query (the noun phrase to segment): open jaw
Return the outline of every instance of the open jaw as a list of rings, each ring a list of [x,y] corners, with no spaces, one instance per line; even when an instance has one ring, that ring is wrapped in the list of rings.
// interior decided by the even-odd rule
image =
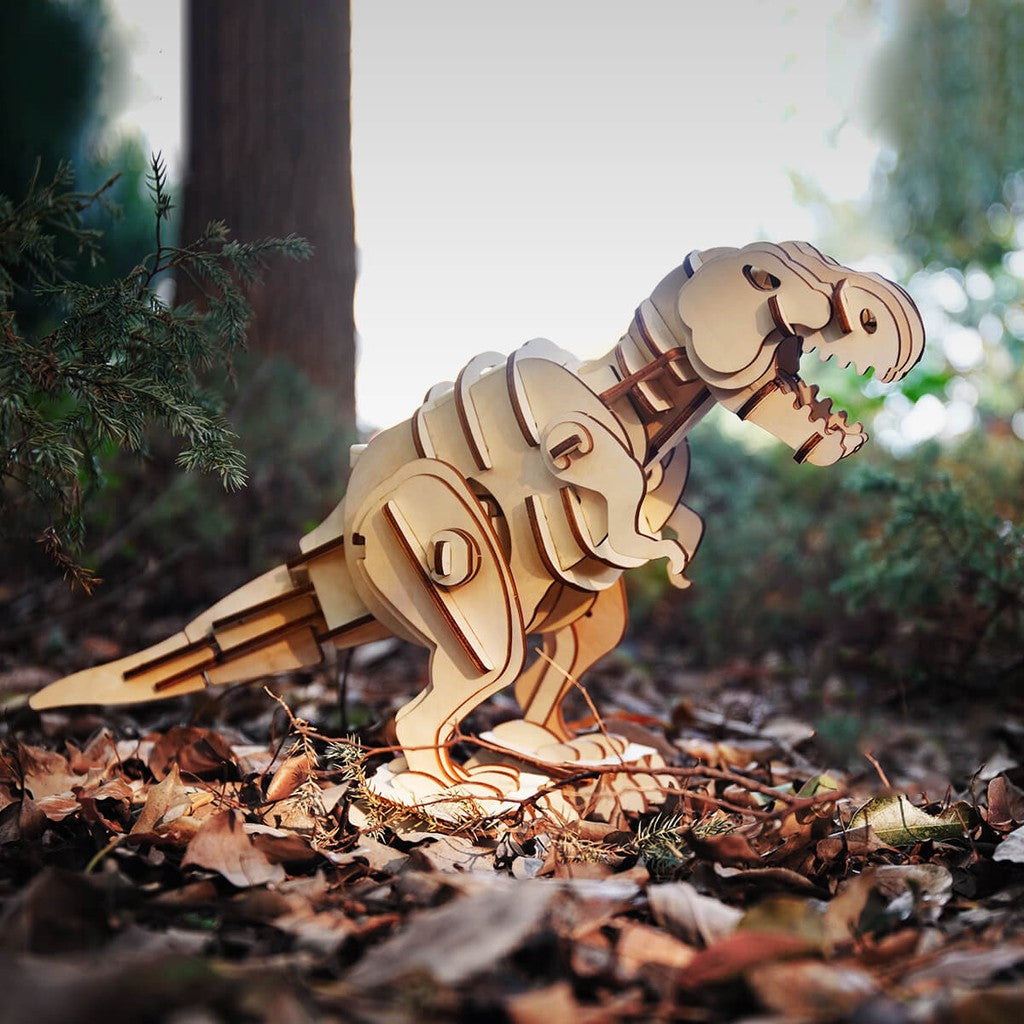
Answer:
[[[776,368],[776,380],[782,391],[794,397],[794,408],[806,410],[810,422],[824,433],[839,430],[845,434],[866,437],[863,424],[858,421],[850,423],[847,410],[835,409],[832,397],[821,394],[819,385],[805,381],[799,372],[801,356],[805,350],[812,351],[816,348],[822,362],[828,362],[835,354],[826,352],[824,347],[813,343],[807,346],[804,337],[793,335],[784,340],[780,347],[779,358]],[[859,375],[866,376],[873,370],[869,365],[862,371],[857,367]],[[845,362],[844,367],[852,364]]]

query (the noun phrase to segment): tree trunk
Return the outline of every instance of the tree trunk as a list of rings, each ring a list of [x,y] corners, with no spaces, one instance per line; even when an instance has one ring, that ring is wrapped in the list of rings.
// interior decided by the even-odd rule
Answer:
[[[225,220],[235,237],[243,240],[297,233],[309,239],[316,253],[307,263],[276,262],[268,271],[266,283],[251,296],[256,318],[248,336],[254,352],[288,358],[318,386],[331,392],[340,430],[355,440],[353,292],[356,272],[350,146],[350,9],[348,0],[303,0],[298,5],[274,0],[191,0],[188,10],[187,143],[183,238],[195,238],[211,219]]]

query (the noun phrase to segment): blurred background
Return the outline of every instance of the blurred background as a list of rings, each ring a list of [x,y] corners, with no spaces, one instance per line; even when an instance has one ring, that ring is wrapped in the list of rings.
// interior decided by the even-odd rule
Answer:
[[[70,667],[83,657],[81,636],[136,648],[142,623],[156,632],[293,552],[299,535],[320,520],[342,495],[349,443],[410,413],[431,383],[452,378],[471,355],[545,336],[585,358],[616,342],[638,302],[691,248],[802,237],[853,267],[878,270],[903,282],[921,307],[930,339],[922,364],[897,388],[817,367],[812,378],[866,424],[875,442],[855,458],[824,471],[798,465],[767,436],[715,414],[691,437],[695,465],[687,498],[708,524],[687,593],[667,592],[659,565],[632,578],[634,620],[625,656],[644,661],[652,647],[681,666],[792,680],[842,706],[865,693],[1010,692],[1024,679],[1024,71],[1024,6],[1012,0],[809,0],[782,4],[747,0],[698,7],[666,1],[491,4],[454,0],[427,5],[406,0],[201,3],[27,0],[4,7],[0,52],[0,193],[15,203],[65,159],[84,193],[119,172],[109,200],[84,211],[87,226],[102,232],[102,263],[72,267],[75,280],[94,285],[127,273],[154,247],[152,200],[145,184],[150,151],[163,152],[175,205],[168,230],[182,242],[222,218],[240,239],[299,233],[316,247],[308,263],[271,265],[253,301],[250,353],[204,381],[220,395],[248,463],[249,485],[237,494],[175,467],[176,444],[155,430],[140,461],[106,440],[92,451],[82,561],[108,581],[90,598],[70,593],[32,539],[47,526],[47,513],[5,478],[0,644],[8,664],[29,658]],[[11,305],[22,332],[59,321],[66,309],[16,292]],[[187,281],[156,281],[163,302],[188,299]]]

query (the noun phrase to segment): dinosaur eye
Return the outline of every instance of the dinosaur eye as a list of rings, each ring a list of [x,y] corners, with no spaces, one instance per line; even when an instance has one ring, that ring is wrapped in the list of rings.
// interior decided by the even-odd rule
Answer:
[[[780,287],[781,283],[780,279],[773,275],[769,272],[751,265],[747,265],[743,267],[743,274],[750,284],[756,288],[763,291],[772,291]]]
[[[869,334],[875,333],[878,328],[878,320],[869,308],[863,308],[860,313],[860,322],[865,332]]]

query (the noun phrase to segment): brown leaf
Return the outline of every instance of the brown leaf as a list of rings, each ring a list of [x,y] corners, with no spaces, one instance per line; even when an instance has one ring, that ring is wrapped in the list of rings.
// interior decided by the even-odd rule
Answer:
[[[1024,792],[1002,773],[991,780],[988,787],[988,822],[991,827],[999,831],[1008,831],[1017,825],[1024,824]]]
[[[70,793],[73,785],[82,780],[70,771],[68,761],[60,754],[37,747],[18,744],[18,761],[21,770],[25,791],[38,800],[53,795]]]
[[[61,821],[70,816],[79,813],[81,806],[77,797],[69,792],[47,796],[33,801],[26,800],[26,805],[30,805],[51,821]]]
[[[120,759],[118,753],[117,746],[108,730],[102,729],[93,736],[84,748],[79,748],[68,742],[69,755],[68,759],[70,769],[76,773],[84,775],[92,769],[100,769],[104,771],[119,763]]]
[[[553,985],[513,996],[505,1003],[505,1009],[513,1024],[578,1024],[586,1019],[582,1009],[575,999],[570,985],[566,982],[559,982]]]
[[[827,895],[807,876],[789,868],[776,867],[733,868],[715,864],[715,873],[726,885],[730,893],[737,891],[755,892],[762,895],[779,890],[806,894]]]
[[[731,907],[714,898],[702,895],[688,882],[676,882],[649,886],[647,892],[649,902],[656,920],[679,938],[692,945],[711,945],[732,932],[743,915],[741,911]]]
[[[691,831],[686,834],[687,843],[699,857],[721,863],[747,865],[760,863],[761,857],[742,833],[735,831],[714,835],[698,836]]]
[[[689,965],[698,952],[694,949],[656,927],[624,920],[619,927],[619,938],[615,948],[618,959],[618,976],[628,979],[640,975],[646,965],[653,964],[678,970]]]
[[[554,879],[588,879],[595,880],[609,878],[613,873],[613,869],[609,864],[600,862],[572,861],[564,861],[556,864],[554,872]]]
[[[234,778],[238,773],[231,748],[225,739],[216,732],[196,727],[174,727],[155,741],[149,757],[149,768],[157,779],[163,779],[175,763],[183,776],[199,778]]]
[[[225,809],[207,820],[189,843],[182,861],[182,866],[195,865],[217,872],[238,888],[283,881],[285,873],[280,864],[271,864],[265,855],[253,846],[234,812]]]
[[[409,862],[409,856],[366,835],[361,835],[358,844],[354,849],[340,853],[324,852],[326,856],[336,865],[349,864],[355,861],[365,861],[371,870],[392,874],[396,874]]]
[[[281,864],[314,861],[318,855],[310,846],[309,839],[294,832],[273,828],[262,824],[248,823],[244,826],[246,834],[250,836],[256,849],[262,852],[270,862]]]
[[[441,984],[456,985],[494,966],[499,960],[515,951],[541,925],[557,892],[555,886],[532,880],[487,888],[460,898],[440,908],[419,913],[400,932],[368,952],[345,979],[351,986],[372,988],[390,984],[405,975],[422,971],[431,975]]]
[[[818,960],[787,961],[754,966],[746,973],[746,980],[766,1008],[787,1018],[811,1021],[833,1021],[846,1018],[878,991],[876,984],[868,973],[857,968],[825,963]]]
[[[306,790],[295,792],[260,809],[260,816],[264,824],[273,829],[280,829],[311,836],[317,827],[319,810],[315,797]]]
[[[430,834],[426,841],[416,846],[415,851],[434,869],[446,872],[484,872],[490,875],[494,875],[494,852],[492,848],[482,846],[465,836],[437,834]]]
[[[198,830],[200,824],[191,819],[191,814],[199,806],[212,804],[212,795],[195,787],[186,786],[182,781],[177,765],[172,765],[170,771],[159,784],[150,787],[144,807],[129,834],[129,838],[137,842],[155,842],[167,840],[174,842],[191,839]]]
[[[266,793],[266,799],[271,802],[283,799],[291,794],[309,778],[314,774],[315,766],[304,751],[287,758],[277,769],[269,782]]]
[[[680,983],[687,989],[696,989],[708,984],[724,981],[766,961],[784,959],[812,951],[814,945],[799,935],[780,932],[759,932],[746,931],[735,933],[712,946],[697,953],[680,979]]]

